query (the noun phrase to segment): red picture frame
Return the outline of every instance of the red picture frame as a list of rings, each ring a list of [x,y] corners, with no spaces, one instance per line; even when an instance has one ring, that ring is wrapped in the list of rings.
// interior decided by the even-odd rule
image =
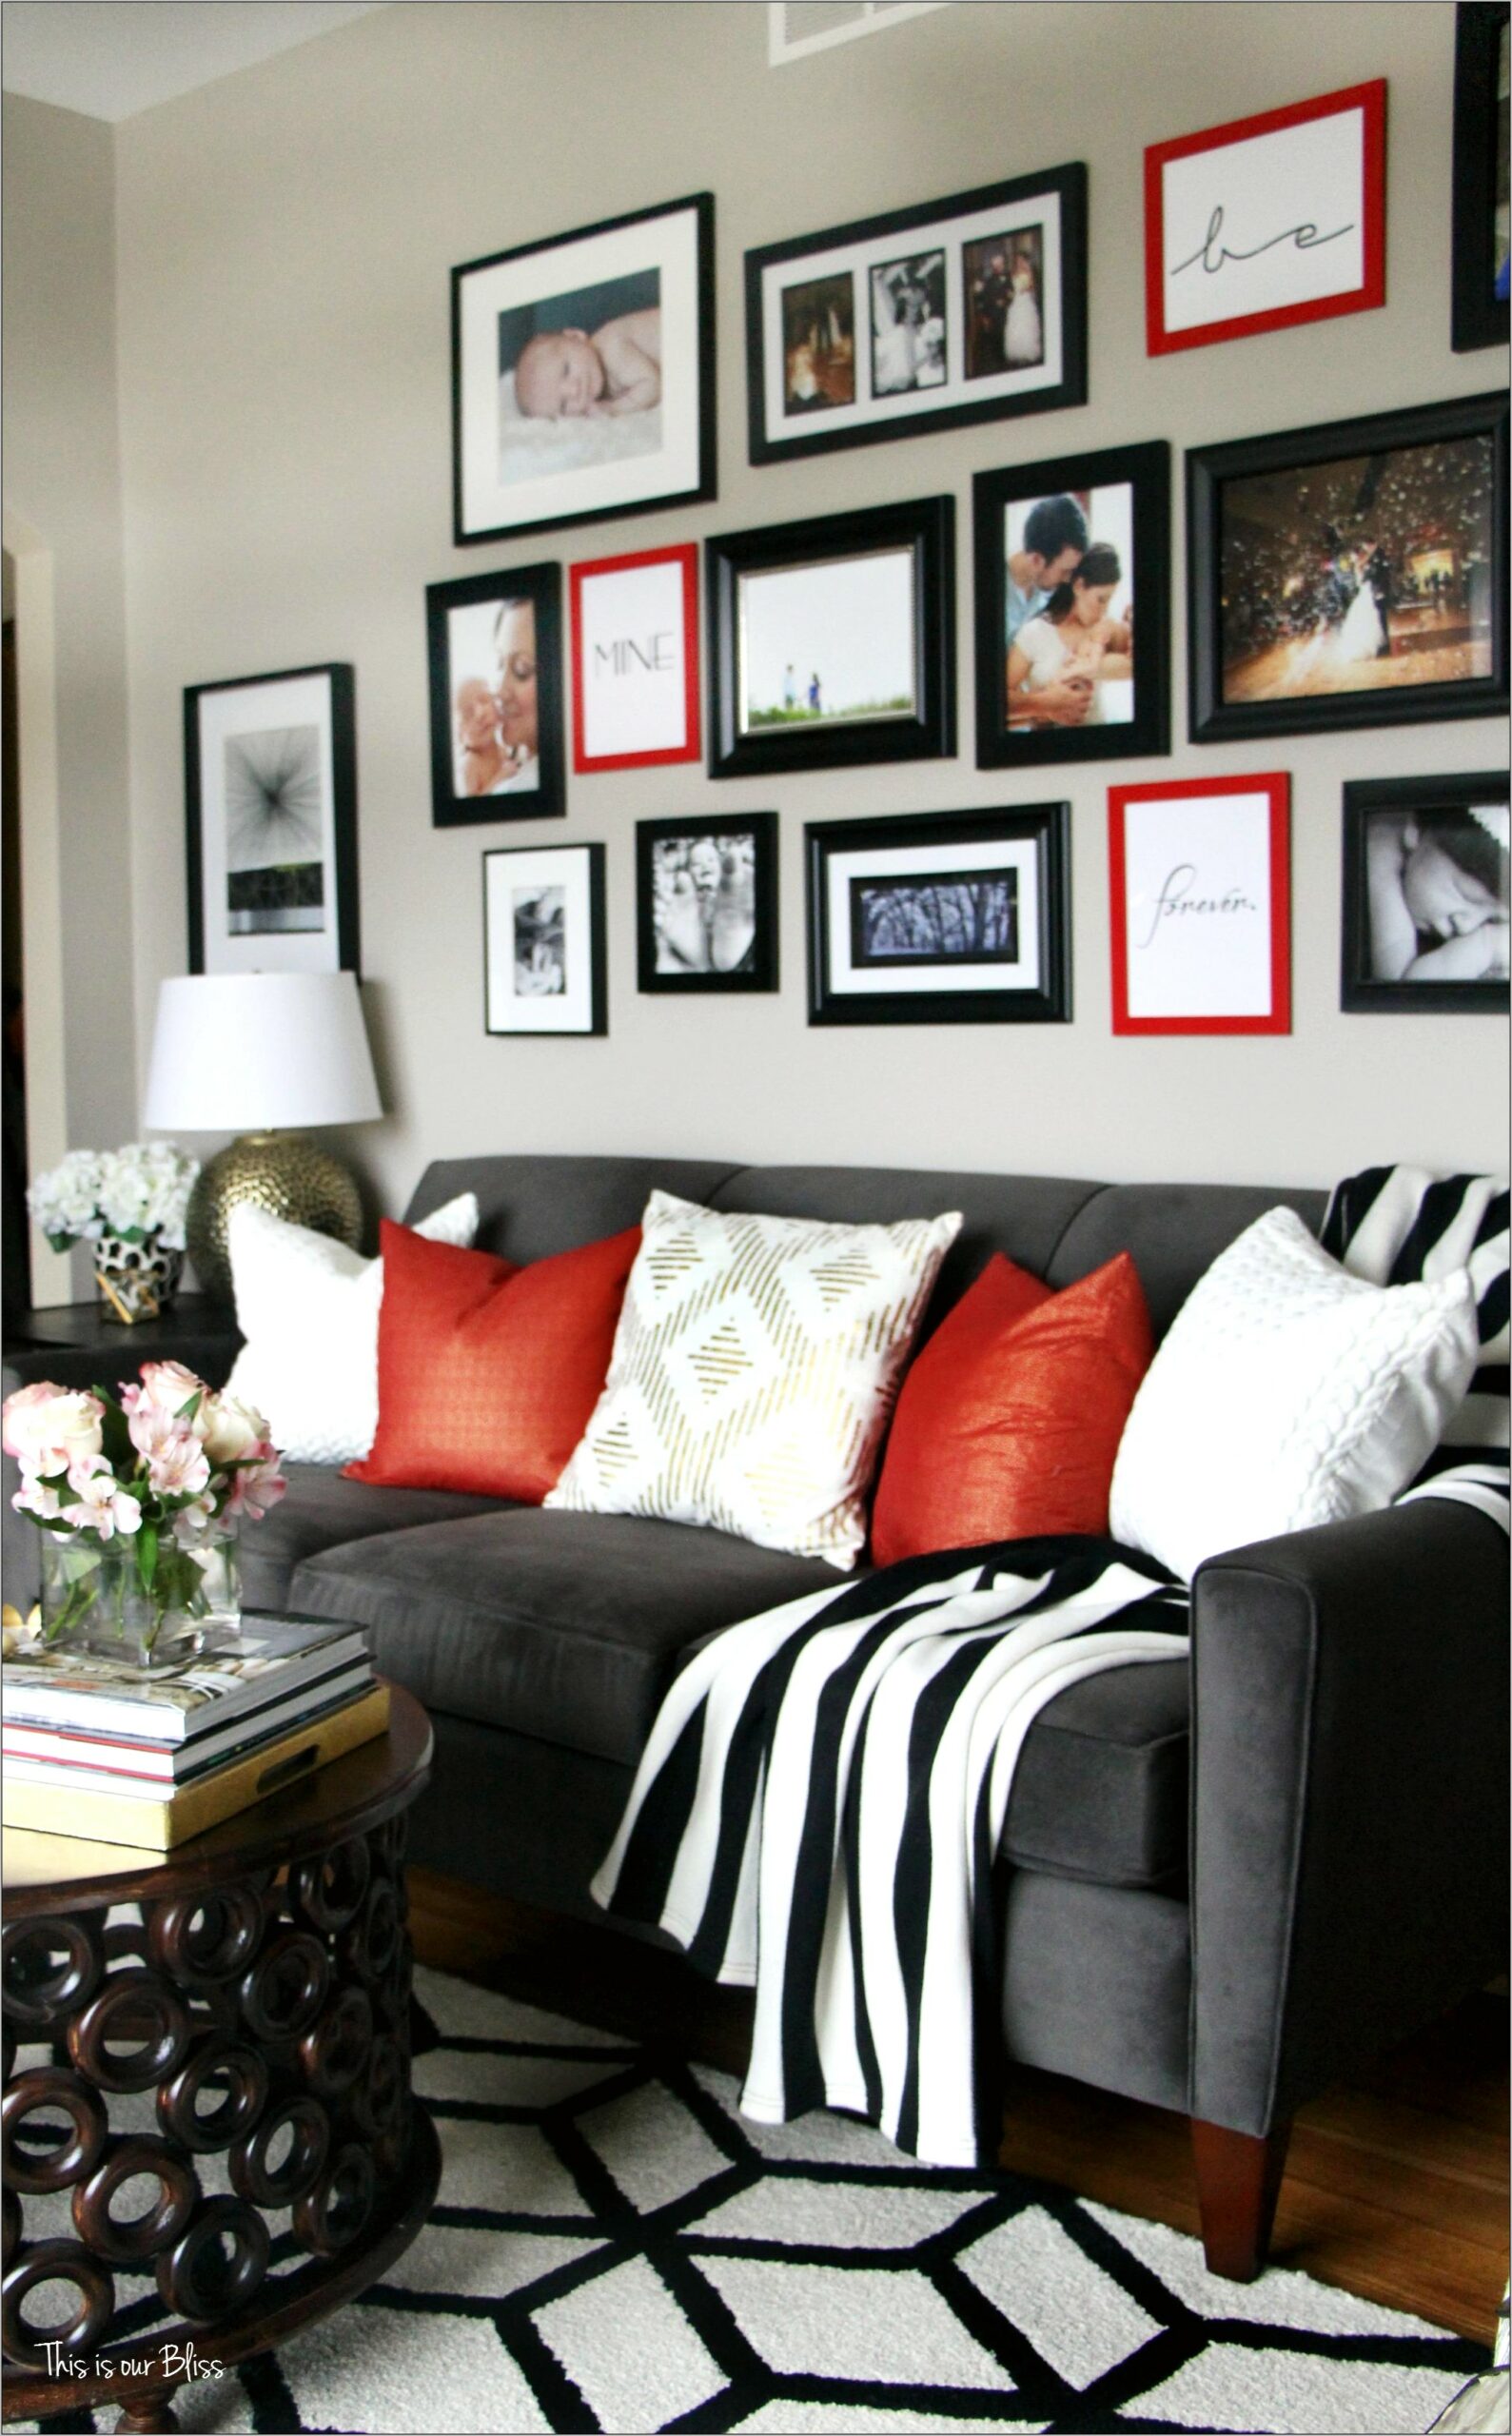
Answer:
[[[1290,1032],[1289,774],[1270,773],[1116,785],[1109,793],[1112,1031],[1119,1035],[1204,1034],[1283,1034]],[[1207,846],[1201,823],[1183,819],[1182,806],[1249,798],[1249,818],[1231,829],[1227,854],[1204,863],[1191,859]],[[1248,992],[1253,1004],[1236,1009],[1232,999]],[[1141,806],[1159,807],[1141,820]]]
[[[579,775],[694,761],[701,758],[697,544],[690,542],[573,564],[569,570],[574,773]],[[677,600],[656,578],[658,570],[677,572]]]
[[[1145,159],[1147,353],[1160,355],[1382,306],[1385,299],[1385,79],[1378,79],[1146,147]],[[1337,218],[1337,188],[1325,131],[1311,144],[1296,132],[1357,113],[1362,117],[1359,242],[1348,257],[1360,266],[1340,288],[1319,293],[1312,257],[1351,231],[1325,225]],[[1224,152],[1267,137],[1281,139],[1269,169],[1253,153],[1229,165],[1241,206],[1250,205],[1241,227],[1225,218],[1233,199],[1215,171],[1210,210],[1200,188],[1185,179],[1180,234],[1171,229],[1172,246],[1199,235],[1196,251],[1168,265],[1168,169],[1206,154]],[[1225,310],[1222,287],[1212,295],[1212,317],[1179,323],[1168,316],[1168,281],[1189,270],[1223,281],[1251,299],[1239,309]],[[1256,304],[1258,292],[1285,287],[1288,269],[1295,271],[1299,292],[1294,299]],[[1309,217],[1314,199],[1323,220]]]

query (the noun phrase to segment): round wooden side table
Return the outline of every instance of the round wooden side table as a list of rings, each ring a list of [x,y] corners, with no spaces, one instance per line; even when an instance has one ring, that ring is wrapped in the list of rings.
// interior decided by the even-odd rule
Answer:
[[[6,1922],[0,1964],[4,2039],[4,2418],[8,2421],[119,2403],[127,2429],[173,2428],[173,2386],[267,2350],[367,2288],[407,2249],[434,2205],[441,2167],[435,2129],[410,2089],[409,2004],[412,1966],[403,1865],[408,1808],[428,1781],[433,1737],[422,1708],[395,1687],[387,1734],[159,1860],[103,1844],[8,1830],[5,1839]],[[117,2278],[127,2269],[153,2278],[167,2320],[144,2336],[142,2292],[118,2300]],[[30,2293],[53,2312],[58,2287],[71,2288],[71,2317],[40,2326],[27,2308]],[[122,1905],[137,1916],[106,1921]]]

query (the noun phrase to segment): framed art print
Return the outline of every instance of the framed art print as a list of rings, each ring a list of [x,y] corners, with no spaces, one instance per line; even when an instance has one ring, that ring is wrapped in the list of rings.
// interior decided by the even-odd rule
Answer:
[[[359,971],[354,677],[350,664],[326,664],[185,689],[188,968],[191,973]]]
[[[571,566],[570,575],[574,731],[573,770],[579,774],[697,760],[701,754],[699,693],[697,544],[690,543]]]
[[[1493,393],[1188,452],[1187,459],[1191,736],[1199,741],[1489,715],[1507,710],[1507,399]]]
[[[606,965],[604,928],[604,850],[601,844],[490,849],[483,856],[485,978],[485,1031],[490,1034],[573,1035],[607,1032]]]
[[[455,541],[461,545],[549,525],[563,525],[714,497],[716,488],[714,363],[713,196],[701,194],[467,263],[451,272]]]
[[[1452,291],[1452,345],[1457,352],[1507,344],[1509,333],[1509,243],[1512,239],[1512,213],[1509,209],[1509,0],[1463,0],[1456,11],[1454,110]]]
[[[706,544],[711,693],[709,771],[716,777],[948,756],[954,752],[953,500],[949,495],[713,538]]]
[[[1145,159],[1147,347],[1156,356],[1384,304],[1385,81],[1380,79],[1147,147]]]
[[[448,826],[561,815],[565,814],[560,624],[560,569],[553,562],[427,586],[426,612],[433,826]]]
[[[811,1025],[1070,1021],[1069,807],[1044,804],[1009,810],[812,824],[806,830],[809,932],[809,1018]]]
[[[1490,1012],[1505,1018],[1509,1008],[1509,786],[1504,770],[1472,775],[1347,783],[1344,791],[1342,1009],[1353,1012]]]
[[[1169,746],[1169,449],[1164,442],[979,474],[974,479],[977,762],[984,768],[1167,753]]]
[[[1074,164],[749,251],[745,259],[750,458],[753,464],[1086,403],[1086,168]]]
[[[777,988],[777,815],[745,812],[726,821],[700,815],[638,822],[636,831],[638,987],[642,992],[674,994],[772,992]]]
[[[1290,1031],[1289,872],[1289,779],[1284,773],[1111,787],[1109,793],[1113,1032],[1118,1033],[1285,1033]]]

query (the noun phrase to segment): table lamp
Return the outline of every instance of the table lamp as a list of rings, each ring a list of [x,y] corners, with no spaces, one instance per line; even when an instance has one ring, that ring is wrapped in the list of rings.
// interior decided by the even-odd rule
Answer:
[[[171,978],[162,983],[143,1121],[147,1129],[176,1131],[236,1130],[239,1137],[206,1164],[189,1198],[186,1245],[205,1291],[218,1300],[233,1299],[226,1229],[230,1209],[244,1201],[357,1247],[363,1212],[356,1180],[338,1159],[293,1130],[373,1120],[382,1112],[355,976],[342,973],[234,973]]]

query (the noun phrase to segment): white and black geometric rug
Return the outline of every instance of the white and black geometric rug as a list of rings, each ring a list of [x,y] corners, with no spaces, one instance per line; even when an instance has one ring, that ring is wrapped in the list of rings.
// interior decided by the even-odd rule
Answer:
[[[919,2167],[853,2120],[817,2114],[776,2131],[741,2119],[733,2080],[424,1970],[416,1986],[441,2034],[414,2070],[442,2140],[444,2174],[434,2220],[387,2279],[346,2310],[222,2385],[180,2390],[177,2413],[187,2430],[357,2431],[403,2436],[409,2431],[681,2430],[823,2431],[1100,2430],[1423,2431],[1490,2355],[1463,2338],[1281,2269],[1246,2288],[1209,2278],[1193,2240],[1034,2182]],[[58,2434],[111,2426],[114,2411],[50,2421]]]

